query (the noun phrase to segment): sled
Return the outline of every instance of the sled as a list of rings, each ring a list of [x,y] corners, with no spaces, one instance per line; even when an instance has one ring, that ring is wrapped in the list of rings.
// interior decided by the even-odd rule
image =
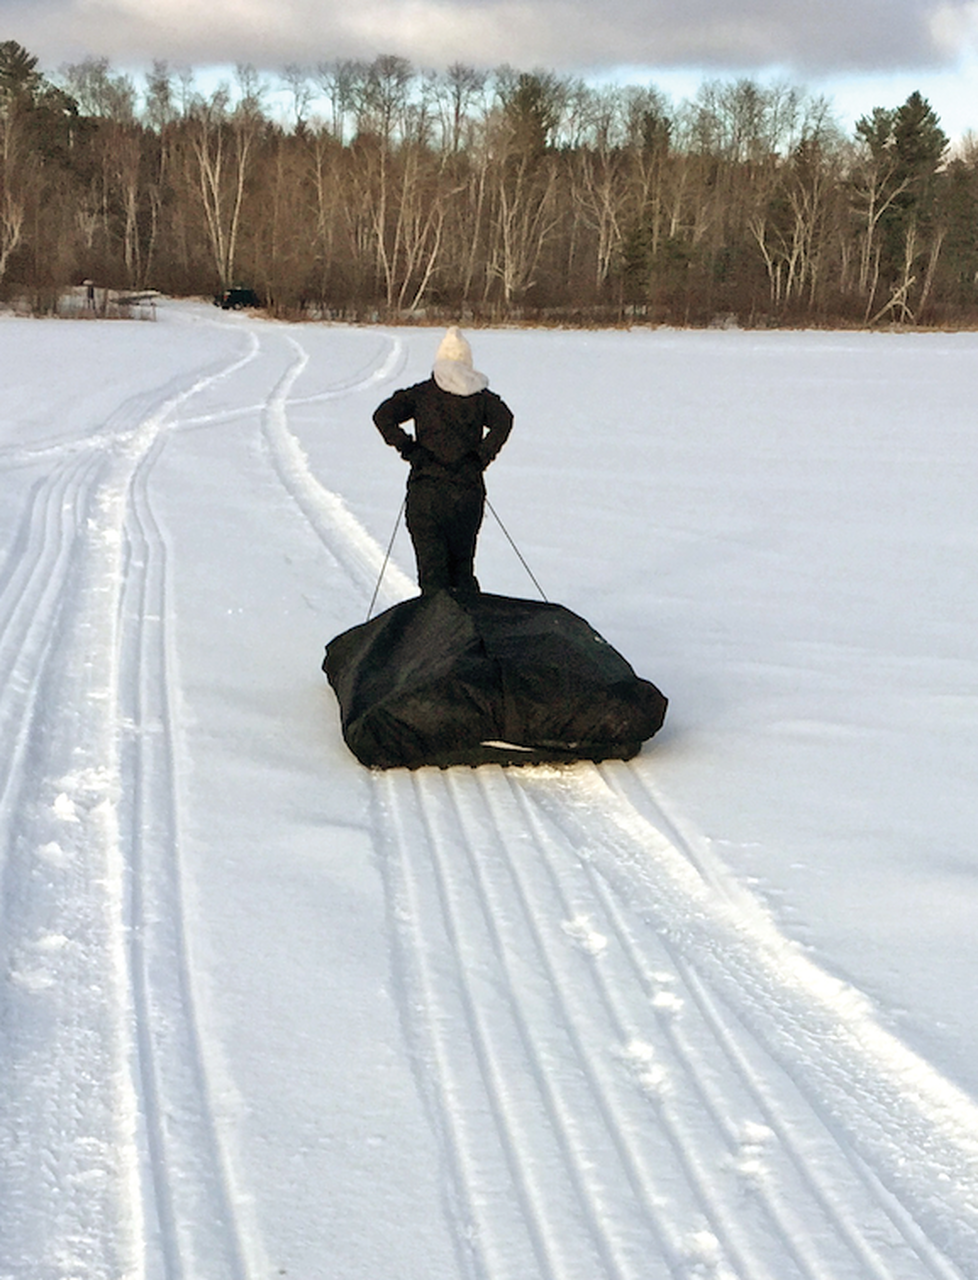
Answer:
[[[668,700],[652,683],[639,677],[626,660],[583,619],[560,605],[480,593],[462,596],[443,591],[409,600],[334,638],[327,646],[323,669],[339,703],[344,740],[361,764],[374,768],[499,764],[510,765],[632,758],[663,724]]]

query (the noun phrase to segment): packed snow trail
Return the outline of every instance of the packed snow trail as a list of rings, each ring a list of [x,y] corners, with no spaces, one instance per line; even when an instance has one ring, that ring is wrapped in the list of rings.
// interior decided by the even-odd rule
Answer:
[[[30,1276],[132,1276],[158,1272],[147,1253],[157,1238],[165,1275],[243,1275],[222,1197],[206,1185],[220,1177],[215,1153],[202,1140],[211,1124],[199,1072],[187,1088],[158,1062],[152,1043],[168,1043],[170,1060],[193,1072],[195,1054],[180,1052],[181,1040],[193,1039],[193,1022],[179,948],[154,942],[154,929],[180,932],[169,759],[171,734],[165,659],[164,566],[151,563],[163,544],[153,531],[144,486],[169,421],[183,404],[252,361],[258,343],[246,337],[246,351],[123,405],[105,433],[90,440],[91,452],[74,443],[44,448],[53,457],[52,479],[37,483],[3,575],[4,741],[9,750],[5,773],[2,929],[8,972],[0,1008],[6,1071],[0,1106],[3,1274]],[[162,1153],[181,1110],[202,1113],[193,1140],[173,1167]],[[210,1236],[204,1252],[181,1240],[201,1232]],[[169,1026],[163,1026],[160,991],[170,996]],[[178,1222],[171,1202],[191,1192]],[[23,449],[10,458],[15,467],[32,459]],[[156,901],[157,889],[169,882],[168,901]],[[154,735],[160,760],[150,761]]]
[[[3,985],[0,997],[0,1269],[2,1280],[256,1280],[274,1274],[366,1280],[380,1274],[503,1280],[964,1280],[978,1273],[978,1112],[973,1101],[881,1026],[865,997],[815,965],[717,858],[656,782],[655,745],[632,763],[550,769],[364,772],[344,755],[329,694],[309,708],[319,653],[302,648],[362,619],[383,562],[383,548],[302,445],[292,419],[301,410],[378,397],[405,368],[402,340],[375,332],[289,328],[182,308],[160,324],[194,326],[194,361],[125,398],[87,435],[51,434],[0,448],[0,463],[22,505],[0,572],[0,677]],[[258,613],[277,619],[283,641],[256,655],[248,631]],[[345,998],[337,974],[354,949],[370,979]],[[410,576],[392,564],[382,582],[385,604],[414,592]],[[369,997],[369,1027],[346,1006]]]
[[[181,900],[178,816],[174,762],[176,732],[172,705],[175,657],[170,638],[166,540],[154,516],[147,489],[163,443],[159,436],[131,476],[126,524],[127,571],[123,580],[119,661],[120,723],[123,728],[121,770],[125,784],[120,805],[121,827],[130,875],[130,969],[135,1010],[136,1057],[141,1105],[145,1215],[159,1237],[165,1276],[241,1277],[246,1274],[220,1148],[216,1137],[195,1018]]]

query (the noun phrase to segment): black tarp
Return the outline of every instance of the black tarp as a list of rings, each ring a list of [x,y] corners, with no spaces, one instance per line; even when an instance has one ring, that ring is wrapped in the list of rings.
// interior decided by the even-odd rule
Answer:
[[[339,701],[344,739],[361,764],[378,768],[490,763],[530,763],[584,759],[630,758],[662,725],[668,701],[652,683],[637,676],[628,662],[583,619],[559,605],[486,594],[458,597],[444,591],[411,599],[336,637],[327,646],[323,669]]]

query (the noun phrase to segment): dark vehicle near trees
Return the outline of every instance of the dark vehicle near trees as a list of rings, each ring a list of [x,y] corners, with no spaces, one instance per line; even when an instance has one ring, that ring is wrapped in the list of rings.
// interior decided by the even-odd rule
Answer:
[[[258,307],[262,306],[262,300],[253,289],[236,286],[222,292],[215,300],[215,304],[226,310],[248,307]]]

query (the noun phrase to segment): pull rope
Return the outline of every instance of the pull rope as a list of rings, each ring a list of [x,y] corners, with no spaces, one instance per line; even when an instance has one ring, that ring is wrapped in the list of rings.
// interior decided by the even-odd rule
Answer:
[[[382,566],[375,586],[365,620],[370,621],[379,592],[382,580],[391,556],[393,545],[405,511],[407,498],[406,494],[400,506],[388,544]],[[487,496],[486,505],[505,536],[544,602],[550,603],[541,586],[514,540]]]
[[[486,501],[487,506],[499,525],[501,529],[539,593],[545,604],[550,602],[525,559],[487,496]]]
[[[366,621],[370,620],[377,598],[383,577],[392,552],[393,545],[405,510],[407,498],[405,494],[399,509],[398,514],[389,541],[386,552],[368,609]]]

